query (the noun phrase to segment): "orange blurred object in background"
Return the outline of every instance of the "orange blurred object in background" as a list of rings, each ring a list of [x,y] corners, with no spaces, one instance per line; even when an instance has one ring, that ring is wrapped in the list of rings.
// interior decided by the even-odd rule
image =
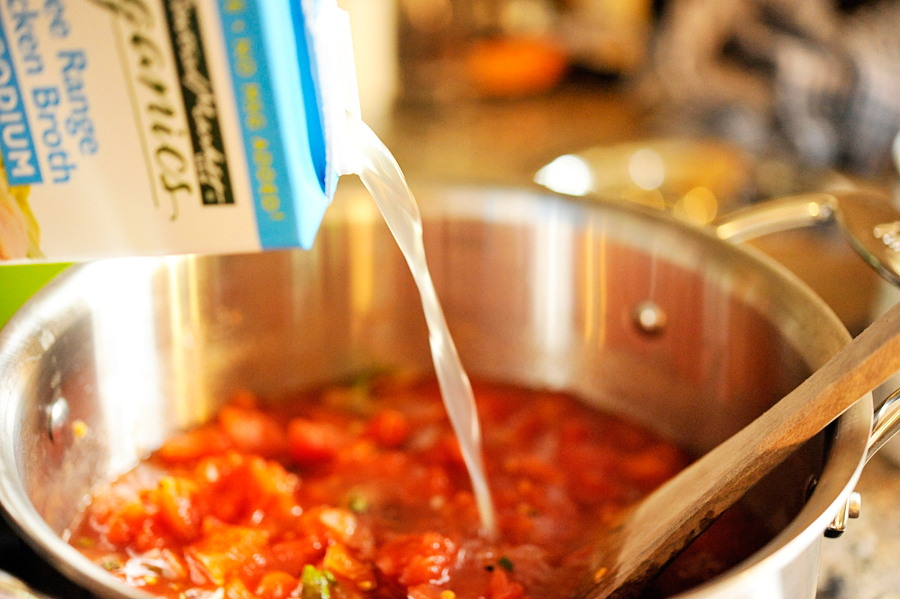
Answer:
[[[565,74],[568,64],[565,52],[550,41],[538,38],[498,38],[494,39],[477,40],[473,43],[466,57],[466,72],[476,91],[483,96],[492,97],[509,97],[539,93],[547,91],[555,86]]]

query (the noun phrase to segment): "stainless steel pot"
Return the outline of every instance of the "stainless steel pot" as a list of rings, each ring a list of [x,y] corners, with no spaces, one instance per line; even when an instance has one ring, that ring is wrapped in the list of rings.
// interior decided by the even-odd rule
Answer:
[[[268,397],[375,367],[430,368],[427,337],[418,297],[407,267],[369,197],[346,190],[331,209],[313,251],[227,256],[116,259],[77,266],[42,290],[0,332],[0,502],[22,535],[65,574],[101,596],[147,598],[144,593],[126,587],[64,542],[65,531],[92,485],[126,471],[173,432],[208,420],[231,391],[244,387]],[[419,192],[430,267],[461,356],[472,376],[571,390],[597,406],[636,419],[698,454],[716,445],[784,395],[849,340],[849,334],[824,303],[780,266],[754,251],[733,247],[710,234],[661,215],[612,203],[579,202],[529,190],[445,188]],[[758,516],[770,540],[743,563],[683,597],[813,598],[823,532],[845,507],[866,459],[873,417],[871,394],[866,396],[753,490],[742,503]]]

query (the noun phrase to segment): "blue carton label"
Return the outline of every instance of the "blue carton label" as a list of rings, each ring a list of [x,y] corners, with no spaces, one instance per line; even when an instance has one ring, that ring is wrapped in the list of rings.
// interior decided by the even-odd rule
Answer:
[[[302,70],[311,68],[304,41],[303,21],[297,0],[0,0],[0,225],[0,261],[74,260],[113,256],[191,253],[229,253],[311,245],[330,198],[324,193],[321,172],[324,149],[318,120],[307,126],[306,93],[315,94],[301,84]]]
[[[29,125],[14,66],[9,50],[7,32],[7,23],[0,17],[0,151],[2,155],[4,168],[9,185],[27,185],[43,182],[31,130]],[[27,13],[19,18],[21,23],[26,23],[29,17]],[[20,43],[32,43],[20,37]]]
[[[292,247],[299,244],[292,201],[291,187],[285,159],[279,116],[277,112],[257,4],[255,0],[219,0],[223,30],[244,146],[248,162],[251,190],[256,208],[257,222],[262,245],[266,248]]]

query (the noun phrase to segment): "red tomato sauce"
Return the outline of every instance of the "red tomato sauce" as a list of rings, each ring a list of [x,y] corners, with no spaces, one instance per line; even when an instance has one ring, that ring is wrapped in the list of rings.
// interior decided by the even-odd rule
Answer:
[[[484,436],[484,456],[501,534],[493,541],[479,535],[480,521],[466,470],[434,382],[386,377],[308,393],[281,407],[266,407],[248,392],[236,395],[211,423],[171,438],[135,470],[98,490],[70,533],[70,543],[116,576],[155,595],[181,599],[395,599],[553,599],[570,597],[582,576],[580,559],[593,532],[689,463],[689,457],[669,443],[622,420],[601,413],[564,394],[478,382],[474,385]],[[744,555],[727,555],[720,565],[700,548],[701,561],[675,586],[713,575]]]

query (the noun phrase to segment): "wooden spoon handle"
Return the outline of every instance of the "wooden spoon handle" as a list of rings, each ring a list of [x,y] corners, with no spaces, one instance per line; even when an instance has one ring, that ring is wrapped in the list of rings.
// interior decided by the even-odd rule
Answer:
[[[601,550],[595,585],[586,595],[595,598],[626,596],[653,576],[751,487],[801,445],[815,435],[863,396],[900,369],[900,304],[897,304],[839,352],[798,387],[754,421],[669,481],[645,499],[622,526],[603,542],[608,544]]]

